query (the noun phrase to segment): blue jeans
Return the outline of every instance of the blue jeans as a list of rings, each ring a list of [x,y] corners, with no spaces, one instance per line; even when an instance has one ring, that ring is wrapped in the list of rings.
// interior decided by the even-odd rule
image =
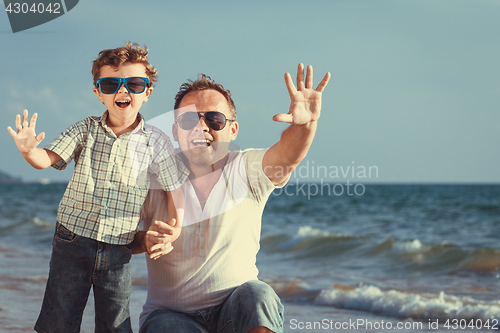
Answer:
[[[122,332],[131,333],[130,308],[131,279],[130,268],[131,250],[129,245],[114,245],[101,242],[74,234],[57,222],[50,265],[50,270],[40,315],[34,329],[40,333],[67,333],[80,332],[82,318],[91,287],[93,287],[95,307],[95,332]]]
[[[212,307],[195,312],[187,314],[161,309],[153,311],[146,319],[140,329],[140,333],[162,333],[166,332],[185,333],[197,332],[204,333],[246,333],[251,327],[264,326],[276,333],[283,333],[284,308],[279,298],[271,287],[262,281],[250,281],[235,289],[222,305]]]

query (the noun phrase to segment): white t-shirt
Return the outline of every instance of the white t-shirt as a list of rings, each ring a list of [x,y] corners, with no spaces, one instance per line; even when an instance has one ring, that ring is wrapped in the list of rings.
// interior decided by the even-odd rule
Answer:
[[[262,161],[266,150],[249,150],[231,153],[220,178],[213,188],[203,209],[189,180],[184,183],[183,188],[185,199],[185,215],[181,235],[173,244],[174,249],[168,254],[156,260],[151,260],[147,255],[148,273],[148,296],[140,317],[140,324],[146,319],[147,315],[157,309],[167,309],[179,312],[190,313],[205,308],[221,304],[237,286],[251,280],[257,280],[258,270],[256,266],[256,256],[260,246],[261,218],[267,199],[275,187],[262,170]],[[160,191],[151,191],[150,197],[144,205],[146,211],[166,206],[165,195]],[[149,227],[150,221],[145,221],[145,230]]]

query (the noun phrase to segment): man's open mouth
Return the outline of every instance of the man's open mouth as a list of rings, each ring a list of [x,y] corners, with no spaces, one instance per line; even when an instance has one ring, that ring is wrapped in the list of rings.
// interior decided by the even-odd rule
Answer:
[[[115,101],[116,105],[121,108],[125,108],[130,105],[130,101],[128,100],[119,100]]]
[[[204,146],[208,147],[211,146],[211,141],[210,141],[206,139],[195,139],[191,141],[194,146],[196,147],[200,146]]]

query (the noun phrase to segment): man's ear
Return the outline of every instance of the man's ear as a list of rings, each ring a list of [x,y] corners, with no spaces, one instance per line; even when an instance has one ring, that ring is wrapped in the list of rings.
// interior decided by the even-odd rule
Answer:
[[[236,121],[232,122],[231,123],[230,133],[231,135],[231,141],[235,140],[238,134],[239,126],[238,122]]]
[[[178,127],[176,123],[173,123],[172,126],[172,134],[174,141],[178,142]]]
[[[101,93],[99,88],[93,88],[93,92],[98,96],[100,102],[103,103],[104,103],[103,100],[102,93]]]

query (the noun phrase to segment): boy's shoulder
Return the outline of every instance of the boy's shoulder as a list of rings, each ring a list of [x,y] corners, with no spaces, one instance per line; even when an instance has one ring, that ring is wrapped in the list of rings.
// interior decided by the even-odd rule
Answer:
[[[99,122],[100,121],[100,117],[96,116],[89,116],[69,126],[66,130],[66,132],[70,131],[89,129],[89,125],[90,126]]]
[[[157,127],[146,122],[144,122],[144,128],[145,132],[158,133],[165,133],[162,131]]]
[[[157,127],[144,122],[143,127],[143,131],[148,139],[149,145],[153,145],[153,146],[158,148],[165,147],[170,147],[169,150],[173,150],[172,144],[169,136],[163,131]]]
[[[79,121],[78,121],[71,126],[79,126],[91,123],[97,123],[101,121],[101,116],[89,116],[85,118]]]
[[[163,131],[157,127],[152,125],[145,122],[144,123],[144,132],[148,134],[151,138],[155,138],[159,139],[167,137],[168,139],[168,135]]]

